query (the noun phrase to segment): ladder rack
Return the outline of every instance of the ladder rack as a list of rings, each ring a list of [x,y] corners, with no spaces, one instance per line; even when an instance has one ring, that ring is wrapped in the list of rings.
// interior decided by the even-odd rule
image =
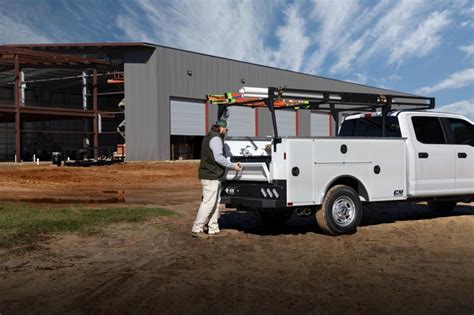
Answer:
[[[426,110],[435,108],[435,97],[424,97],[412,95],[403,95],[347,92],[316,90],[296,89],[283,87],[278,88],[274,87],[262,88],[244,87],[237,93],[226,93],[222,95],[207,95],[208,103],[219,105],[218,115],[218,119],[221,119],[227,111],[227,106],[244,106],[254,108],[263,107],[267,107],[271,113],[273,129],[274,133],[273,140],[275,151],[276,149],[276,144],[281,142],[281,138],[278,135],[278,131],[275,114],[275,110],[298,110],[302,109],[311,110],[316,110],[330,113],[336,124],[336,129],[338,129],[338,117],[340,112],[345,112],[349,111],[353,112],[368,111],[374,112],[380,109],[382,113],[382,127],[383,137],[385,137],[385,122],[387,114],[395,105],[400,110]]]

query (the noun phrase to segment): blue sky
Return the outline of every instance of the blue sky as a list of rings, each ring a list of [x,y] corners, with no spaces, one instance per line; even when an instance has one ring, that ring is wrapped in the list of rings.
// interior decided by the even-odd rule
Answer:
[[[389,0],[374,1],[352,0],[307,0],[295,1],[273,0],[177,0],[173,1],[133,0],[41,0],[1,0],[0,5],[0,43],[101,42],[143,41],[272,66],[401,91],[436,97],[439,109],[465,114],[474,120],[474,0]]]

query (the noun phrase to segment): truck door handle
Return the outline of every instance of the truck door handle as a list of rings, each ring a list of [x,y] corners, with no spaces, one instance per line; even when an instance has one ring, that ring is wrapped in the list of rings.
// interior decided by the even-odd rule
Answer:
[[[467,158],[467,153],[462,152],[458,152],[458,158]]]
[[[419,158],[428,158],[429,156],[429,154],[425,152],[419,152],[418,155]]]

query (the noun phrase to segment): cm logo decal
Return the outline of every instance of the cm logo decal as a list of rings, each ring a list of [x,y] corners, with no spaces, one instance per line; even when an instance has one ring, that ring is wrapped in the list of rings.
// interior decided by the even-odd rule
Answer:
[[[393,195],[396,196],[403,196],[404,190],[394,190],[394,191]]]

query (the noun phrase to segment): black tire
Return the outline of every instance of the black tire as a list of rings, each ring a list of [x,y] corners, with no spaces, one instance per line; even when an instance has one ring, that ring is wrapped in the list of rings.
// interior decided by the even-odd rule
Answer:
[[[453,211],[457,204],[457,202],[455,201],[429,201],[428,204],[434,212],[443,213],[447,213]]]
[[[321,229],[327,234],[331,235],[352,234],[356,231],[362,217],[362,204],[358,195],[351,187],[344,185],[336,185],[328,190],[323,200],[322,207],[316,211],[316,220]]]
[[[292,211],[287,210],[273,209],[263,209],[259,211],[261,218],[264,224],[270,226],[282,226],[286,224],[291,217],[292,215]]]

